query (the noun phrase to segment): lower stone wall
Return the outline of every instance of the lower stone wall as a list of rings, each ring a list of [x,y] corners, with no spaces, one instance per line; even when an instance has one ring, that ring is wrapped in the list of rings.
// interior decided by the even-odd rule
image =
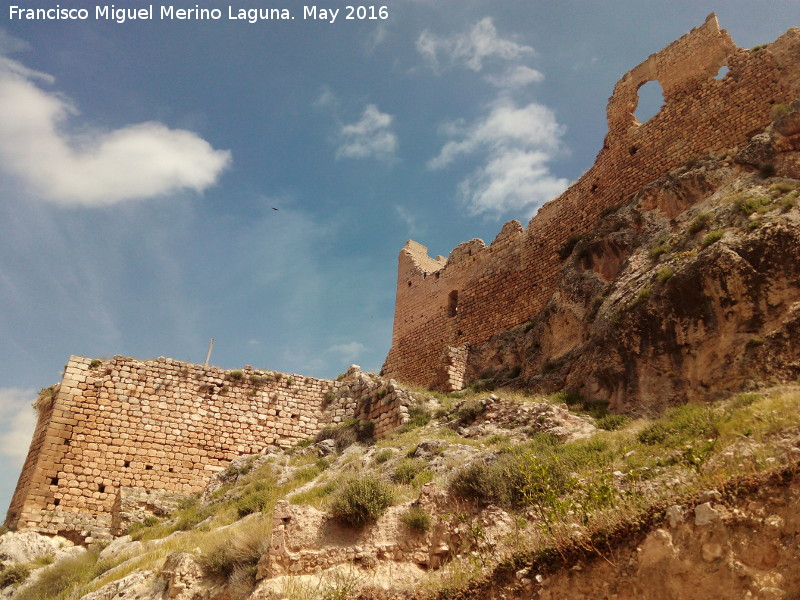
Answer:
[[[5,522],[11,529],[30,529],[50,534],[69,534],[80,541],[88,541],[121,531],[130,522],[159,512],[161,505],[200,491],[211,476],[239,455],[256,454],[273,445],[288,447],[315,436],[323,427],[352,419],[375,422],[375,434],[384,435],[407,420],[411,395],[394,384],[352,366],[338,382],[247,368],[229,371],[162,358],[146,362],[124,357],[103,361],[73,356],[66,366],[62,382],[41,398],[38,425]]]

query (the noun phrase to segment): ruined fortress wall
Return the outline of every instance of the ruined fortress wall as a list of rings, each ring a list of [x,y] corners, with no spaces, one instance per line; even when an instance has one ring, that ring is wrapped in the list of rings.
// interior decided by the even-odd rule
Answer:
[[[424,246],[410,240],[400,253],[392,346],[384,366],[384,374],[407,383],[458,389],[462,381],[467,347],[485,342],[491,336],[529,321],[544,307],[552,293],[562,262],[559,252],[571,237],[587,233],[606,211],[622,204],[647,183],[698,156],[722,153],[744,145],[770,122],[770,109],[777,103],[792,102],[800,90],[796,64],[800,59],[800,31],[795,28],[765,48],[749,51],[736,47],[725,30],[720,30],[715,16],[711,14],[705,23],[647,59],[620,79],[607,106],[609,132],[593,167],[559,197],[543,206],[524,231],[517,221],[507,223],[490,247],[476,239],[457,246],[448,258],[430,259]],[[642,125],[634,117],[640,87],[651,80],[661,83],[665,102],[659,113]],[[726,76],[715,78],[722,66],[729,67]]]
[[[211,475],[239,455],[258,453],[270,445],[288,446],[316,435],[323,426],[351,419],[372,420],[381,434],[407,421],[409,396],[383,380],[369,377],[352,367],[340,382],[256,370],[228,371],[161,358],[145,362],[123,357],[104,362],[73,356],[66,366],[63,379],[51,397],[42,397],[38,425],[5,523],[10,527],[50,533],[79,532],[78,539],[108,534],[120,523],[118,511],[132,512],[137,504],[160,503],[201,490]]]

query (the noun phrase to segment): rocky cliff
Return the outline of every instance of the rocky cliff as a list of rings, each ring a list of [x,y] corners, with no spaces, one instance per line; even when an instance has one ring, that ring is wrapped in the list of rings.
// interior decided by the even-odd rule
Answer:
[[[526,325],[496,336],[487,343],[470,349],[467,379],[506,383],[543,392],[569,389],[589,400],[609,402],[614,411],[640,411],[691,400],[705,400],[753,386],[755,381],[793,381],[800,373],[800,224],[798,168],[793,157],[800,145],[800,104],[796,104],[738,154],[699,158],[643,187],[624,207],[607,214],[591,232],[564,245],[561,253],[564,263],[553,295],[541,313]]]

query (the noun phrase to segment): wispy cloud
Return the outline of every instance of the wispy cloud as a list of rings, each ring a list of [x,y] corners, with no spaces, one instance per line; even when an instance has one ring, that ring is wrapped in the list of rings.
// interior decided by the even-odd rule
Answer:
[[[366,349],[362,343],[355,341],[347,343],[334,345],[328,348],[325,352],[329,353],[336,354],[341,361],[350,362],[357,359]]]
[[[53,83],[52,77],[32,71],[16,61],[0,56],[0,168],[18,179],[32,193],[46,200],[65,205],[107,205],[130,199],[154,197],[185,189],[201,191],[214,184],[231,161],[230,152],[213,149],[209,143],[191,131],[171,129],[157,121],[126,126],[112,131],[100,131],[83,124],[81,134],[69,134],[68,124],[78,113],[77,109],[62,96],[44,91],[36,82]]]
[[[531,215],[543,203],[557,195],[567,187],[568,181],[551,174],[547,163],[561,151],[561,139],[564,130],[551,110],[535,102],[519,108],[511,99],[501,98],[492,105],[486,116],[469,125],[451,124],[444,129],[453,139],[445,144],[438,155],[427,164],[432,169],[442,169],[464,156],[482,153],[486,155],[486,162],[461,182],[459,189],[469,212],[474,215],[489,213],[497,215],[514,210],[524,210]]]
[[[317,108],[334,108],[338,107],[339,101],[337,97],[331,89],[327,86],[323,86],[321,92],[312,105]]]
[[[395,155],[398,145],[396,136],[392,129],[393,116],[383,113],[373,104],[368,104],[365,109],[360,119],[355,123],[343,125],[339,132],[339,145],[336,152],[337,159],[341,158],[391,160]]]
[[[31,441],[31,437],[36,423],[36,414],[30,405],[36,397],[36,393],[33,389],[10,388],[0,388],[0,455],[16,467],[20,467],[24,461]]]
[[[508,89],[516,89],[525,87],[531,84],[540,82],[544,79],[544,75],[538,70],[522,65],[516,65],[500,75],[491,75],[486,77],[487,81],[496,87]]]
[[[469,31],[446,37],[438,36],[427,30],[423,31],[417,40],[416,48],[432,69],[438,69],[442,65],[462,65],[476,72],[482,71],[486,59],[495,58],[506,60],[513,60],[534,54],[534,50],[529,46],[519,44],[511,40],[500,37],[491,18],[487,17],[477,22]]]
[[[415,236],[420,234],[422,230],[418,225],[416,216],[404,207],[399,205],[395,205],[394,208],[397,215],[407,226],[409,236]]]

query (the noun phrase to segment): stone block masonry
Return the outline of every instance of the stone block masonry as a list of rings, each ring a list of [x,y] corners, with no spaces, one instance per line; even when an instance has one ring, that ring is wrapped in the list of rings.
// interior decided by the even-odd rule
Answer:
[[[43,391],[37,403],[40,418],[5,522],[8,527],[63,535],[77,542],[99,539],[120,531],[131,521],[170,510],[183,497],[200,491],[214,472],[220,471],[236,456],[259,453],[272,444],[285,447],[313,437],[324,427],[351,419],[374,422],[376,435],[383,435],[408,420],[408,406],[415,398],[392,382],[351,367],[339,380],[335,381],[251,369],[229,371],[162,358],[146,361],[123,357],[102,361],[73,356],[66,365],[62,382]]]
[[[564,252],[571,241],[591,230],[606,213],[628,201],[630,197],[648,183],[695,158],[710,154],[721,155],[742,148],[768,125],[775,104],[790,103],[800,95],[800,29],[792,29],[768,46],[747,51],[736,46],[712,13],[703,24],[652,56],[619,79],[607,106],[608,134],[593,166],[561,196],[543,206],[525,229],[516,220],[506,223],[490,247],[477,238],[461,244],[447,257],[430,258],[425,247],[410,240],[400,252],[392,345],[382,372],[404,383],[442,388],[449,391],[462,387],[469,348],[481,344],[494,335],[527,322],[539,313],[552,295]],[[661,83],[665,103],[659,113],[643,124],[634,118],[640,87],[651,80]],[[729,67],[724,77],[716,78],[722,67]]]

